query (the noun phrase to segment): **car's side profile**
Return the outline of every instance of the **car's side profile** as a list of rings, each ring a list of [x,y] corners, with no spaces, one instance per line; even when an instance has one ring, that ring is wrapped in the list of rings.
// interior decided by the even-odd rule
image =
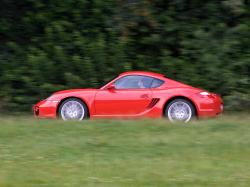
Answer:
[[[99,89],[76,89],[60,91],[53,94],[48,98],[36,104],[33,108],[35,116],[41,118],[55,118],[59,117],[65,120],[82,120],[86,118],[137,118],[141,117],[158,118],[165,116],[171,121],[181,121],[188,122],[194,117],[211,117],[220,114],[223,110],[223,101],[219,95],[205,91],[167,78],[163,75],[151,72],[135,71],[123,73]]]

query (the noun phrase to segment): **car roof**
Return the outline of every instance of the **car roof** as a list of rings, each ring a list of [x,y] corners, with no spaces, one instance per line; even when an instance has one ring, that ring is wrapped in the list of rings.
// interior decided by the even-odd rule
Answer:
[[[143,71],[129,71],[122,73],[118,76],[134,75],[138,75],[151,76],[157,78],[162,78],[165,76],[163,75],[158,73]]]

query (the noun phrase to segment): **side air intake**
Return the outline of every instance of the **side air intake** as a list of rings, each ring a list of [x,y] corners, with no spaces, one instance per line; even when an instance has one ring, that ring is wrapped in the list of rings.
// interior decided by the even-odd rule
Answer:
[[[153,98],[147,107],[147,109],[149,109],[153,107],[157,104],[160,99],[158,98]]]

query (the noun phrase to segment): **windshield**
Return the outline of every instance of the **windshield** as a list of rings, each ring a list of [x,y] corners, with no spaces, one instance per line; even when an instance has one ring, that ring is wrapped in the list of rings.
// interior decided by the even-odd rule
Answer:
[[[101,88],[116,78],[117,78],[117,76],[113,76],[113,77],[106,80],[101,81],[100,86],[97,88],[100,89]]]

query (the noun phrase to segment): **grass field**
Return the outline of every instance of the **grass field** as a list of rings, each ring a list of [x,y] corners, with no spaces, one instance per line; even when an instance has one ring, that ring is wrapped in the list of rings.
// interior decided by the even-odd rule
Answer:
[[[109,187],[130,186],[138,187],[143,186],[172,186],[216,186],[220,187],[227,186],[250,186],[250,116],[242,115],[238,116],[225,116],[220,118],[193,122],[189,124],[170,124],[164,120],[126,120],[114,121],[104,120],[77,122],[67,122],[52,120],[35,120],[31,118],[11,117],[0,118],[0,187],[58,187],[105,186]]]

